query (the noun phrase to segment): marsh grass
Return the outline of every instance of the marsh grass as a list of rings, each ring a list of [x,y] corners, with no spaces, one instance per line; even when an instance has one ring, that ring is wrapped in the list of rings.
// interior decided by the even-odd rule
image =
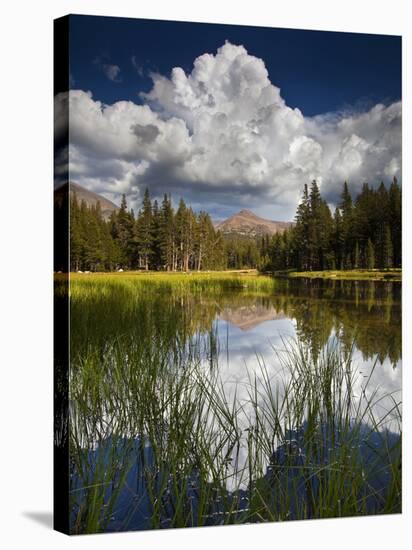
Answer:
[[[360,384],[350,349],[333,340],[315,355],[302,342],[284,340],[281,349],[273,349],[274,363],[281,365],[276,373],[260,358],[260,369],[230,392],[221,379],[219,339],[211,321],[219,309],[218,298],[232,291],[256,297],[276,292],[277,280],[254,274],[121,274],[76,274],[70,276],[71,349],[70,366],[70,486],[71,532],[80,533],[333,517],[401,512],[401,407],[398,393],[383,396],[370,389],[371,375]]]
[[[255,272],[201,272],[175,273],[153,272],[149,273],[139,272],[127,272],[123,273],[98,273],[82,274],[74,273],[70,274],[70,288],[71,296],[77,299],[84,300],[98,296],[110,296],[120,292],[137,295],[144,293],[172,292],[176,293],[183,292],[200,293],[205,292],[209,294],[233,291],[261,292],[265,293],[273,291],[276,287],[276,281],[272,277],[260,275]]]
[[[144,347],[133,339],[121,338],[107,344],[102,354],[91,351],[73,361],[70,380],[72,483],[72,532],[79,533],[119,530],[287,520],[401,512],[401,407],[395,395],[389,396],[392,406],[378,418],[375,411],[379,398],[374,394],[367,397],[368,378],[360,395],[354,395],[354,372],[350,353],[343,352],[336,342],[328,346],[316,360],[297,342],[285,341],[283,349],[275,351],[282,366],[281,372],[272,377],[262,361],[260,375],[249,379],[246,398],[228,394],[219,377],[218,356],[207,366],[202,360],[202,346],[200,340],[182,348],[180,341],[176,342],[177,353],[153,340],[146,340]]]

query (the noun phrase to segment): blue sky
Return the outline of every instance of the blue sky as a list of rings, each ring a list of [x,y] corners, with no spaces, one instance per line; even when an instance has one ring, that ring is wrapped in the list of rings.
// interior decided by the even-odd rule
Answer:
[[[343,33],[84,16],[70,16],[71,131],[71,178],[117,202],[123,191],[137,209],[145,186],[158,198],[165,192],[181,195],[197,209],[206,208],[218,219],[245,205],[268,218],[289,219],[293,216],[302,185],[315,176],[319,180],[322,192],[332,204],[336,201],[344,179],[348,179],[355,192],[365,180],[374,183],[400,176],[401,72],[401,37]]]
[[[243,44],[249,53],[264,60],[271,80],[281,88],[282,96],[290,107],[298,107],[306,117],[349,107],[362,108],[381,102],[388,103],[401,99],[401,38],[394,36],[250,27],[239,26],[84,16],[72,16],[71,21],[71,46],[70,50],[71,70],[76,87],[92,91],[95,98],[107,103],[112,103],[121,99],[139,101],[138,92],[150,90],[152,82],[149,76],[150,71],[168,75],[174,66],[181,66],[188,74],[192,68],[194,59],[206,52],[213,53],[227,40],[235,44]],[[119,82],[110,81],[94,62],[98,58],[108,64],[120,66]],[[133,65],[132,57],[139,68]]]

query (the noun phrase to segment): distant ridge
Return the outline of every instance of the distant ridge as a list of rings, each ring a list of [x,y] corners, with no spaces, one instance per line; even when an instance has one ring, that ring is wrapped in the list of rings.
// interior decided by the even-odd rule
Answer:
[[[251,211],[252,210],[243,209],[226,220],[216,224],[216,228],[226,235],[235,234],[243,236],[254,237],[268,234],[273,235],[277,233],[281,233],[294,224],[291,222],[286,222],[269,220],[261,218]]]
[[[243,209],[226,220],[220,222],[215,225],[216,229],[220,230],[224,235],[238,235],[246,237],[254,237],[266,235],[273,235],[277,233],[281,233],[294,224],[291,222],[275,221],[262,218],[258,216],[250,210]],[[118,211],[119,207],[115,203],[96,193],[85,188],[75,182],[69,181],[54,190],[56,200],[60,200],[67,194],[68,188],[71,198],[75,195],[80,204],[83,200],[88,207],[95,206],[99,201],[101,208],[103,218],[108,219],[112,213]]]
[[[113,212],[119,210],[119,207],[111,201],[96,193],[86,189],[78,184],[73,182],[67,182],[55,190],[55,198],[58,199],[67,193],[68,187],[69,189],[70,197],[76,196],[78,203],[84,201],[88,207],[95,206],[99,201],[102,212],[102,216],[107,220]]]

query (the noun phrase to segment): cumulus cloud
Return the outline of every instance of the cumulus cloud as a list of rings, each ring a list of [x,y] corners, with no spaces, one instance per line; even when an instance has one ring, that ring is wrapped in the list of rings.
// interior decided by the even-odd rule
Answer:
[[[401,102],[396,102],[388,106],[379,103],[364,113],[344,113],[338,116],[327,115],[319,116],[307,121],[307,127],[316,141],[322,144],[324,151],[322,163],[322,176],[324,193],[333,201],[341,187],[341,182],[346,179],[354,190],[358,190],[363,182],[378,183],[383,180],[388,181],[394,177],[401,178],[401,141],[402,111]]]
[[[152,124],[143,125],[139,124],[135,124],[131,128],[136,137],[146,144],[151,143],[155,141],[160,132],[157,126]]]
[[[248,54],[245,48],[227,42],[214,54],[204,54],[196,59],[191,73],[187,74],[179,67],[173,68],[170,77],[152,73],[153,86],[149,93],[141,94],[142,105],[123,100],[107,106],[93,99],[91,92],[76,90],[57,96],[56,102],[62,109],[68,102],[70,109],[70,170],[72,179],[115,200],[124,192],[130,194],[137,205],[145,186],[149,187],[153,196],[160,196],[165,192],[184,197],[195,206],[210,208],[216,217],[222,217],[245,205],[252,207],[263,215],[285,219],[292,219],[304,183],[316,177],[327,200],[334,202],[346,178],[355,192],[365,180],[374,183],[400,176],[401,162],[401,102],[386,106],[380,104],[363,113],[330,113],[306,119],[299,109],[291,109],[282,98],[280,88],[271,83],[263,60]]]

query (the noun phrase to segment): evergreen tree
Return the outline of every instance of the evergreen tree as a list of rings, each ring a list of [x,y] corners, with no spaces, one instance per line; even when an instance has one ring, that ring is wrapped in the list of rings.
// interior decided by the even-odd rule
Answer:
[[[382,255],[382,262],[381,267],[386,268],[393,268],[393,250],[391,234],[389,225],[387,223],[384,227],[383,235],[384,234],[383,240]]]
[[[342,219],[339,208],[335,208],[334,221],[333,244],[334,261],[336,269],[343,269],[344,247],[344,237],[342,223]]]
[[[132,252],[131,245],[134,235],[134,223],[128,211],[127,203],[125,194],[123,194],[120,209],[117,214],[112,215],[111,224],[112,237],[117,241],[120,252],[119,259],[119,264],[124,268],[130,268],[132,261]]]
[[[353,207],[352,199],[346,180],[344,184],[339,207],[341,211],[343,248],[343,269],[350,269],[353,264]]]
[[[322,201],[316,180],[313,180],[311,186],[309,198],[309,216],[308,231],[309,269],[312,270],[322,269],[321,264],[323,262],[322,253],[321,233],[322,231],[321,206]]]
[[[354,269],[358,269],[360,266],[360,252],[358,240],[357,242],[356,240],[354,252],[353,267]]]
[[[310,222],[310,214],[311,216],[308,188],[307,184],[305,184],[301,201],[297,209],[297,212],[295,218],[294,243],[296,258],[296,267],[300,270],[306,270],[310,269],[310,236],[309,232]]]
[[[184,256],[184,248],[186,228],[186,206],[184,200],[180,199],[178,208],[175,215],[175,237],[177,249],[177,270],[183,270]]]
[[[374,247],[370,238],[369,238],[367,242],[366,255],[366,268],[370,270],[374,269],[375,267],[375,256]]]
[[[396,178],[394,178],[389,189],[388,203],[389,211],[389,223],[392,237],[393,259],[393,263],[394,267],[401,267],[402,263],[402,204],[401,191]]]
[[[135,268],[173,271],[180,270],[195,270],[255,268],[275,270],[296,269],[300,270],[356,268],[388,268],[401,266],[401,190],[395,178],[388,191],[382,183],[376,191],[365,183],[353,203],[347,184],[344,185],[340,203],[335,210],[333,218],[329,207],[321,195],[316,181],[312,182],[310,190],[304,185],[302,199],[297,209],[294,226],[281,233],[253,238],[237,235],[225,236],[215,229],[208,212],[196,213],[181,200],[175,214],[170,196],[165,195],[160,208],[156,200],[152,203],[147,188],[144,194],[142,205],[135,221],[133,210],[128,211],[127,202],[123,194],[120,210],[111,214],[109,220],[104,219],[99,201],[93,206],[88,206],[85,201],[78,202],[74,192],[70,199],[70,270],[92,270],[92,271]],[[55,266],[64,266],[64,257],[56,255]]]
[[[208,213],[201,211],[198,215],[196,221],[196,229],[195,248],[193,268],[199,271],[202,269],[212,270],[210,269],[224,269],[226,266],[224,244],[221,233],[215,231],[212,221]]]
[[[320,204],[319,217],[319,222],[318,226],[319,230],[318,237],[318,265],[320,270],[333,268],[334,260],[333,249],[332,244],[333,240],[334,224],[331,212],[326,202],[322,199]]]
[[[208,252],[208,247],[210,247],[210,238],[211,230],[209,222],[210,222],[210,219],[206,213],[200,212],[198,216],[197,225],[198,229],[196,237],[196,270],[199,271],[202,269],[204,263],[204,259]]]
[[[146,188],[143,199],[142,208],[136,223],[136,230],[139,254],[139,267],[148,270],[151,258],[153,252],[152,247],[153,243],[152,226],[152,207],[148,189]]]
[[[160,240],[161,230],[161,226],[162,222],[158,204],[157,200],[154,200],[152,207],[152,222],[151,226],[152,242],[151,267],[156,270],[161,269],[162,263],[161,244]]]
[[[75,192],[70,200],[70,269],[73,271],[79,271],[82,267],[81,261],[82,257],[82,252],[84,245],[83,234],[81,226],[80,211],[77,199]]]
[[[159,224],[159,249],[162,268],[168,271],[176,270],[175,263],[176,253],[174,235],[174,214],[170,198],[165,193],[162,203]]]
[[[371,208],[373,208],[373,192],[369,187],[368,183],[364,183],[361,192],[357,197],[354,204],[353,221],[353,231],[356,236],[356,242],[358,243],[359,249],[358,267],[366,267],[367,242],[371,235],[371,222],[372,224]]]

